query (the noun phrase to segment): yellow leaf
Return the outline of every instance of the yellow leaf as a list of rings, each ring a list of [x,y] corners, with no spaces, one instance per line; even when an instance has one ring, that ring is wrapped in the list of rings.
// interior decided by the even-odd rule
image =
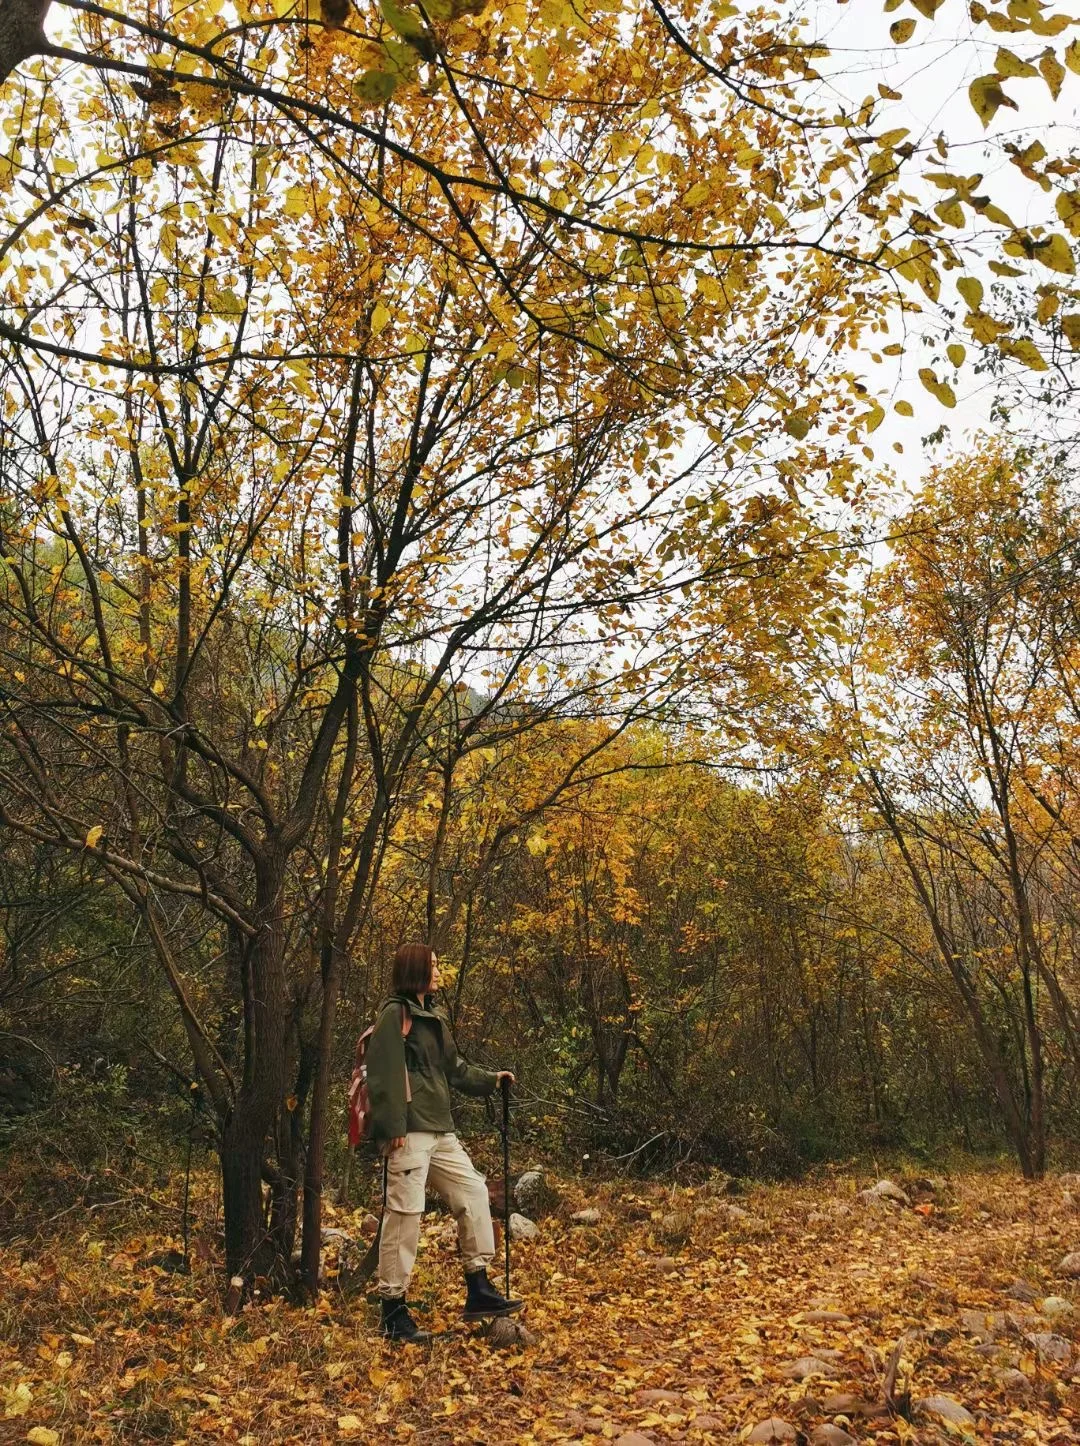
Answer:
[[[99,825],[95,825],[86,834],[84,847],[91,849],[96,847],[104,831],[103,826]]]
[[[1021,269],[1014,267],[1007,263],[991,260],[988,264],[991,271],[1000,276],[1015,277],[1020,276],[1024,274]]]
[[[793,412],[784,419],[784,429],[792,436],[799,440],[805,439],[810,429],[810,424],[805,414],[798,412]]]
[[[1050,269],[1069,275],[1075,274],[1075,261],[1069,243],[1063,235],[1055,233],[1049,237],[1034,243],[1033,250],[1034,259]]]
[[[998,74],[1005,77],[1028,77],[1037,75],[1035,67],[1028,62],[1023,60],[1006,47],[1000,47],[995,58],[995,66]]]
[[[934,208],[935,212],[945,224],[958,228],[964,226],[964,214],[958,196],[954,195],[938,203]]]
[[[985,18],[993,30],[999,33],[1019,33],[1028,28],[1019,21],[1007,16],[991,11]]]
[[[915,32],[916,22],[911,19],[903,19],[895,22],[890,26],[890,38],[897,44],[905,44]]]
[[[1080,313],[1071,313],[1063,316],[1061,320],[1061,328],[1071,347],[1076,350],[1080,350]]]
[[[1007,324],[999,322],[983,311],[971,312],[964,320],[975,339],[981,343],[992,343],[1000,336],[1009,332],[1012,328]]]
[[[966,355],[966,350],[965,346],[959,343],[950,343],[947,348],[947,353],[950,360],[954,366],[959,368],[964,362]]]
[[[542,45],[537,45],[532,47],[528,53],[528,68],[532,79],[537,88],[543,88],[547,82],[551,69],[551,61],[546,47]]]
[[[58,1446],[60,1438],[58,1433],[48,1428],[40,1426],[34,1426],[27,1432],[25,1440],[33,1446]]]
[[[900,400],[895,403],[895,411],[899,414],[906,417],[912,417],[914,414],[914,409],[911,403],[906,400]]]
[[[1038,371],[1046,371],[1049,367],[1041,353],[1032,341],[1026,337],[1017,339],[1003,339],[998,342],[999,348],[1003,354],[1017,360],[1030,369]]]
[[[1066,66],[1074,73],[1080,74],[1080,39],[1074,39],[1066,48],[1064,53]]]
[[[969,97],[972,105],[984,128],[988,127],[996,112],[1003,105],[1014,110],[1019,109],[1015,101],[1008,97],[1001,87],[998,75],[992,74],[976,78],[969,86]]]
[[[285,211],[287,215],[297,217],[308,214],[310,203],[308,188],[300,185],[290,185],[285,192]]]
[[[4,1388],[4,1417],[9,1418],[25,1415],[32,1403],[33,1398],[30,1386],[24,1382],[20,1382],[14,1386]]]
[[[955,393],[949,384],[941,381],[937,377],[933,369],[926,367],[919,370],[919,378],[924,387],[944,406],[951,409],[956,405]]]
[[[1056,199],[1055,206],[1058,216],[1065,225],[1070,235],[1074,237],[1080,237],[1080,192],[1072,191],[1059,193]]]
[[[208,230],[225,245],[231,245],[233,240],[232,231],[225,216],[218,214],[209,214],[206,218],[206,225]]]
[[[337,1419],[337,1425],[339,1432],[345,1435],[353,1434],[359,1432],[364,1429],[364,1423],[360,1418],[352,1414],[348,1414],[342,1416]]]
[[[885,411],[879,404],[875,403],[866,417],[866,430],[868,434],[873,433],[881,424],[885,417]]]
[[[984,293],[982,284],[977,278],[966,276],[960,278],[957,283],[957,289],[960,295],[972,310],[976,310],[980,307]]]
[[[382,302],[378,302],[373,310],[370,323],[370,331],[376,335],[382,332],[390,321],[390,312]]]
[[[944,0],[911,0],[913,7],[917,10],[925,17],[929,19],[933,18],[936,12],[944,2]]]
[[[1047,49],[1039,60],[1039,71],[1043,77],[1055,101],[1058,99],[1066,73],[1065,68],[1057,58],[1052,49]]]

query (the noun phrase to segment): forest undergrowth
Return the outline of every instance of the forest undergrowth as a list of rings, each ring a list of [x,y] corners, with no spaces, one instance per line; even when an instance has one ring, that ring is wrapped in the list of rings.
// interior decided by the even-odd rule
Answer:
[[[976,1441],[1058,1443],[1080,1441],[1080,1317],[1077,1313],[1080,1219],[1073,1176],[1028,1183],[997,1169],[921,1181],[896,1175],[897,1199],[864,1196],[873,1176],[829,1173],[797,1184],[733,1188],[722,1178],[691,1187],[633,1180],[555,1180],[554,1208],[538,1220],[539,1238],[513,1245],[513,1285],[525,1298],[529,1344],[496,1351],[480,1330],[455,1319],[461,1293],[452,1220],[430,1212],[413,1289],[424,1325],[442,1333],[430,1347],[393,1348],[379,1340],[374,1305],[339,1288],[339,1270],[371,1234],[375,1219],[363,1208],[329,1210],[325,1292],[313,1307],[265,1297],[228,1316],[221,1305],[222,1265],[212,1233],[213,1181],[201,1173],[194,1181],[189,1273],[183,1273],[181,1235],[161,1233],[160,1222],[175,1220],[183,1176],[133,1194],[66,1206],[58,1218],[4,1224],[0,1252],[0,1441],[56,1446],[95,1441],[238,1442],[404,1441],[431,1446],[455,1443],[736,1441],[813,1443]]]

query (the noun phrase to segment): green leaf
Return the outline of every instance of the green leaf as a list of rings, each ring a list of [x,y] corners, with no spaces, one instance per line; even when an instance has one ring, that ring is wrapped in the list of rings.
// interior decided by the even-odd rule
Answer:
[[[416,40],[427,35],[427,29],[419,15],[406,9],[394,0],[380,0],[380,10],[387,23],[403,38]]]
[[[396,86],[398,78],[395,74],[385,71],[372,69],[364,72],[353,84],[354,93],[361,99],[374,102],[384,102],[390,98]]]

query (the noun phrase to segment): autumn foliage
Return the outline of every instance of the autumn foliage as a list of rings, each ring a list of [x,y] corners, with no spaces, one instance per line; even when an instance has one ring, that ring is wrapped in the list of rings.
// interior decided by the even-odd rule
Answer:
[[[968,145],[895,124],[902,95],[883,83],[853,104],[844,63],[798,14],[656,3],[164,4],[149,12],[13,0],[0,22],[0,375],[0,783],[3,1083],[22,1161],[65,1161],[85,1185],[117,1147],[114,1116],[133,1109],[125,1150],[208,1143],[220,1164],[223,1269],[243,1290],[320,1292],[324,1185],[345,1175],[341,1100],[353,1041],[383,992],[388,952],[402,937],[428,938],[453,970],[447,999],[466,1048],[519,1063],[521,1137],[543,1153],[640,1174],[721,1166],[770,1178],[883,1148],[1009,1150],[1031,1180],[1075,1148],[1080,1070],[1076,949],[1076,484],[1068,453],[1026,436],[973,437],[905,493],[874,448],[918,406],[951,412],[969,359],[1000,388],[997,410],[1069,403],[1078,330],[1076,158],[1052,128],[1017,137],[998,129],[1027,81],[1058,103],[1080,63],[1072,22],[1037,0],[971,6],[959,37],[948,0],[887,1],[881,43],[896,48],[951,34],[985,142],[1026,198],[1021,225],[993,175],[968,174]]]

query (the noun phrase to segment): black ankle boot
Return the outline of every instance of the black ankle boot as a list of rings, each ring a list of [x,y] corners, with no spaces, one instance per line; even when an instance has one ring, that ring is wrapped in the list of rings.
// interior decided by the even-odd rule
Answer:
[[[522,1308],[523,1302],[518,1299],[508,1299],[499,1293],[490,1283],[485,1268],[476,1271],[466,1272],[467,1297],[463,1313],[465,1320],[477,1320],[508,1315]]]
[[[382,1334],[390,1340],[401,1343],[426,1343],[432,1339],[431,1334],[418,1328],[409,1311],[404,1297],[382,1297],[381,1302],[381,1324]]]

